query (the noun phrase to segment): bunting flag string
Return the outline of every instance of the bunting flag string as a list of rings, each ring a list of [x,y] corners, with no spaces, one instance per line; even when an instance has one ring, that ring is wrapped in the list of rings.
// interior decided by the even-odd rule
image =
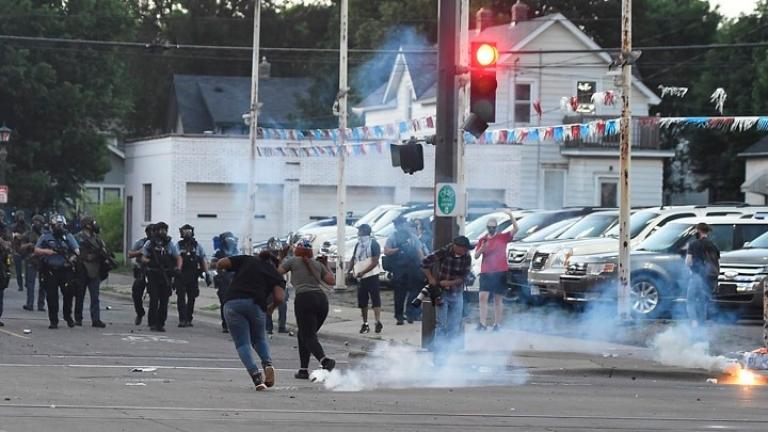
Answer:
[[[477,139],[465,132],[464,138],[467,145],[522,145],[527,143],[560,142],[572,140],[597,141],[603,138],[617,136],[620,128],[620,119],[607,119],[578,124],[488,130]],[[283,146],[261,145],[257,147],[257,154],[261,157],[335,157],[342,150],[349,156],[383,155],[390,145],[398,143],[390,139],[378,140],[367,142],[350,142],[341,147],[328,138],[324,144],[317,143],[308,145],[296,144]],[[752,130],[768,132],[768,116],[751,116],[747,117],[650,117],[639,119],[643,127],[657,127],[661,129],[678,128],[705,128],[737,133]],[[376,128],[385,128],[389,126],[361,128],[361,133],[375,133]]]
[[[386,125],[374,126],[367,126],[345,129],[342,133],[341,129],[310,129],[306,130],[296,129],[257,128],[257,139],[271,139],[297,141],[315,140],[319,141],[326,140],[337,141],[342,134],[349,141],[357,141],[377,139],[396,138],[397,134],[405,135],[412,134],[425,130],[434,129],[435,119],[431,116]]]

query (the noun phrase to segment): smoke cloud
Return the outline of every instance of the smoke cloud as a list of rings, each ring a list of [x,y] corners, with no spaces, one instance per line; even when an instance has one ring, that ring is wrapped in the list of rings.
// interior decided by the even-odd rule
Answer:
[[[693,328],[687,324],[678,324],[655,336],[651,344],[655,351],[655,360],[665,365],[689,368],[703,369],[714,372],[724,372],[728,366],[732,366],[734,361],[722,356],[712,356],[710,353],[706,330],[702,328]]]

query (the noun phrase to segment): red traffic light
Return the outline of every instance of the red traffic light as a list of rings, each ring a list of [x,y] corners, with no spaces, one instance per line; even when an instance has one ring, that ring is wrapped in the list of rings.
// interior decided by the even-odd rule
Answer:
[[[495,65],[499,58],[499,54],[495,44],[487,43],[480,43],[474,46],[473,58],[476,64],[482,67],[490,67]]]

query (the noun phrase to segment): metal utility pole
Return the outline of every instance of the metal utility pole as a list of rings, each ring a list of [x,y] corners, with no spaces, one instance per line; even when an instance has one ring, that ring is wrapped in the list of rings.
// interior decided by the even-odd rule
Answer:
[[[619,274],[618,313],[621,320],[630,320],[630,240],[629,232],[630,210],[630,177],[631,155],[631,107],[630,103],[632,72],[631,60],[632,56],[632,0],[622,0],[622,50],[621,54],[622,78],[622,107],[620,133],[620,195],[619,218],[620,227],[619,242]]]
[[[466,148],[463,133],[457,131],[458,153],[457,163],[458,181],[458,189],[464,207],[462,211],[457,217],[458,230],[459,234],[464,235],[469,202],[468,201],[466,178],[466,166],[464,162]],[[464,66],[469,64],[469,0],[460,0],[460,7],[459,54],[459,65]],[[463,125],[468,115],[469,97],[469,80],[463,77],[459,79],[458,96],[458,112],[457,125]]]
[[[348,0],[341,0],[340,34],[339,92],[337,96],[337,101],[339,120],[339,128],[341,132],[339,136],[338,169],[337,202],[338,209],[337,220],[337,250],[338,256],[336,268],[336,290],[346,290],[345,269],[346,223],[346,181],[345,164],[346,160],[345,143],[345,134],[347,127],[348,81]]]
[[[252,64],[251,99],[249,117],[249,124],[250,152],[248,186],[247,184],[248,207],[246,230],[244,237],[244,253],[247,255],[253,255],[253,240],[254,218],[256,213],[255,190],[255,168],[257,152],[257,123],[259,107],[258,100],[259,66],[260,28],[261,0],[254,0],[254,24],[253,43]]]
[[[458,44],[459,8],[461,0],[438,0],[438,79],[436,125],[435,183],[455,183],[458,178],[458,163],[459,153],[457,96],[458,90],[457,79]],[[455,217],[436,217],[433,244],[435,249],[450,243],[458,231]],[[434,309],[430,303],[425,302],[422,306],[423,310],[422,321],[422,346],[430,348],[434,337],[435,323]]]

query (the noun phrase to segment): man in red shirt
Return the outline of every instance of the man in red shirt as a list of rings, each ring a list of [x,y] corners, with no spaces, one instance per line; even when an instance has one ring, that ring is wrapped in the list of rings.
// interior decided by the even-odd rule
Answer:
[[[480,320],[477,326],[477,330],[486,330],[486,323],[488,312],[488,301],[491,293],[493,293],[494,305],[494,322],[493,331],[499,331],[503,315],[503,298],[507,289],[506,282],[506,274],[508,267],[506,252],[506,247],[508,243],[513,241],[514,236],[518,230],[518,224],[511,210],[507,210],[513,226],[511,231],[504,233],[497,232],[498,222],[495,218],[489,219],[487,226],[488,233],[478,241],[474,258],[479,260],[482,255],[481,271],[480,275],[479,304]]]

